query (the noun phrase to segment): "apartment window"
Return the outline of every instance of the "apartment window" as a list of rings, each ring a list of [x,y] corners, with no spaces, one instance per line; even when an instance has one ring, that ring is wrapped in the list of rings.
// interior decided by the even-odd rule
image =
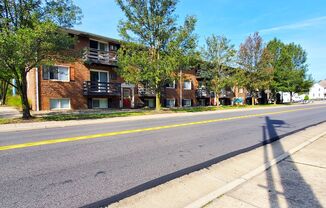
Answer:
[[[171,81],[166,84],[166,88],[175,88],[176,84],[175,80],[173,81]]]
[[[117,51],[118,50],[118,46],[116,45],[109,45],[109,50],[112,51]]]
[[[183,106],[186,107],[191,107],[192,105],[191,99],[184,99],[183,102]]]
[[[103,108],[101,109],[105,108],[108,108],[108,99],[104,98],[93,98],[92,101],[92,107],[95,108]]]
[[[69,81],[69,67],[61,66],[43,66],[43,79],[46,80],[67,81]]]
[[[144,99],[145,106],[148,106],[150,108],[154,108],[155,107],[155,103],[154,99]]]
[[[53,110],[68,109],[70,109],[70,99],[66,98],[61,98],[63,99],[50,99],[50,109]]]
[[[94,41],[96,40],[90,40],[90,48],[95,49],[102,51],[108,51],[108,44],[104,42]]]
[[[198,89],[205,89],[205,85],[204,81],[198,81]]]
[[[172,108],[170,107],[175,107],[175,99],[166,99],[166,107]]]
[[[192,88],[192,84],[190,80],[186,80],[185,82],[184,80],[184,89],[187,90],[191,90]]]

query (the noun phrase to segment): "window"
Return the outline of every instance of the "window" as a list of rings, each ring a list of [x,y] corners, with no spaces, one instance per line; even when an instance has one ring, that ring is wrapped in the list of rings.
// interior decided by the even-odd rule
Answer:
[[[112,51],[117,51],[118,50],[118,46],[116,45],[109,45],[109,50]]]
[[[175,107],[175,99],[167,99],[166,102],[166,107],[172,108],[170,107]]]
[[[174,81],[170,81],[170,82],[166,84],[166,88],[175,88],[175,84],[176,86],[175,81],[174,79]]]
[[[243,93],[243,88],[240,88],[239,91],[239,93]]]
[[[108,51],[108,44],[104,42],[100,42],[95,40],[90,40],[90,48],[95,49],[102,51]]]
[[[204,81],[198,81],[198,89],[205,89],[205,85]]]
[[[155,107],[155,103],[154,99],[144,99],[145,106],[148,106],[150,108],[154,108]]]
[[[70,99],[65,98],[63,99],[50,99],[50,110],[68,109],[70,109]]]
[[[95,108],[108,108],[108,99],[104,98],[93,98],[92,101],[92,107]]]
[[[187,90],[191,90],[192,89],[192,85],[191,81],[187,80],[185,81],[184,82],[184,89]]]
[[[43,66],[43,79],[46,80],[50,80],[65,81],[69,81],[69,67],[61,66]]]
[[[191,102],[192,104],[191,99],[184,99],[183,102],[183,106],[186,107],[191,107],[192,105],[191,106]]]

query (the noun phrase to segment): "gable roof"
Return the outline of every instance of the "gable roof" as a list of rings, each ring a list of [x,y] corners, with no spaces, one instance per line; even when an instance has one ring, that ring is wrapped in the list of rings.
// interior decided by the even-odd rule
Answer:
[[[68,28],[61,28],[65,31],[71,34],[92,38],[101,40],[114,43],[119,44],[120,44],[121,41],[117,39],[107,37],[91,33],[77,30]]]
[[[319,86],[320,85],[324,88],[326,88],[326,80],[323,80],[319,82]]]

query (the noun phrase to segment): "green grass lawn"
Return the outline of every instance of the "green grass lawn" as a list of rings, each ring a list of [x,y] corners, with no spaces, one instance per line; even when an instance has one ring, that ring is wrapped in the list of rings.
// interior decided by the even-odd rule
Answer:
[[[18,108],[18,109],[22,109],[20,108],[22,107],[21,100],[20,96],[8,96],[7,99],[6,105]]]
[[[166,109],[162,109],[161,111],[149,110],[136,111],[126,112],[119,112],[97,113],[86,113],[80,114],[70,113],[72,114],[64,113],[60,114],[48,115],[41,117],[35,117],[29,120],[24,120],[20,118],[8,119],[0,119],[0,124],[19,123],[37,122],[52,121],[58,121],[77,120],[98,119],[105,118],[122,117],[126,117],[146,115],[150,115],[168,113],[191,112],[196,112],[213,111],[233,109],[252,108],[268,107],[277,106],[281,105],[267,104],[265,105],[256,105],[254,106],[250,105],[228,106],[204,106],[184,108]],[[16,98],[11,100],[12,104],[16,103],[18,106],[18,99]]]

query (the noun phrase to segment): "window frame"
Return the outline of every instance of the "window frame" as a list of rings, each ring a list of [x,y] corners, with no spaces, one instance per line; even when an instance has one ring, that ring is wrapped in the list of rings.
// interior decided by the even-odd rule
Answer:
[[[186,105],[184,104],[183,107],[191,107],[192,105],[192,100],[190,99],[183,99],[184,103],[185,103],[187,102],[185,101],[190,101],[190,105]]]
[[[109,107],[109,102],[107,98],[92,98],[92,109],[108,109]],[[100,101],[102,100],[106,100],[106,105],[107,103],[106,107],[102,108],[100,106]],[[93,104],[94,100],[98,100],[99,102],[99,107],[94,107],[94,102]]]
[[[172,87],[170,86],[166,86],[166,88],[171,89],[176,89],[176,82],[174,79],[172,83],[173,86]],[[171,83],[166,83],[169,84]]]
[[[50,98],[50,110],[70,110],[71,108],[71,99],[69,98]],[[51,101],[52,101],[55,100],[59,101],[59,104],[60,108],[51,108]],[[68,100],[69,102],[69,107],[67,108],[62,108],[61,101],[62,100]]]
[[[192,81],[190,80],[184,80],[183,87],[184,90],[192,90]],[[190,83],[190,88],[185,88],[185,83],[188,82]]]
[[[72,67],[65,65],[55,65],[51,66],[47,65],[43,65],[42,68],[42,80],[45,80],[57,82],[70,82],[71,80],[70,73],[71,69],[70,68]],[[68,72],[67,71],[68,76],[67,78],[69,79],[65,80],[61,80],[60,81],[59,76],[58,74],[58,79],[51,79],[50,77],[50,73],[51,73],[49,69],[48,70],[48,76],[47,74],[48,79],[44,79],[44,72],[46,67],[57,67],[59,71],[59,67],[64,68],[66,68]]]
[[[169,101],[173,101],[173,106],[169,106],[171,105],[165,107],[172,108],[176,106],[176,99],[174,98],[167,98],[166,101],[166,106],[168,102]]]

